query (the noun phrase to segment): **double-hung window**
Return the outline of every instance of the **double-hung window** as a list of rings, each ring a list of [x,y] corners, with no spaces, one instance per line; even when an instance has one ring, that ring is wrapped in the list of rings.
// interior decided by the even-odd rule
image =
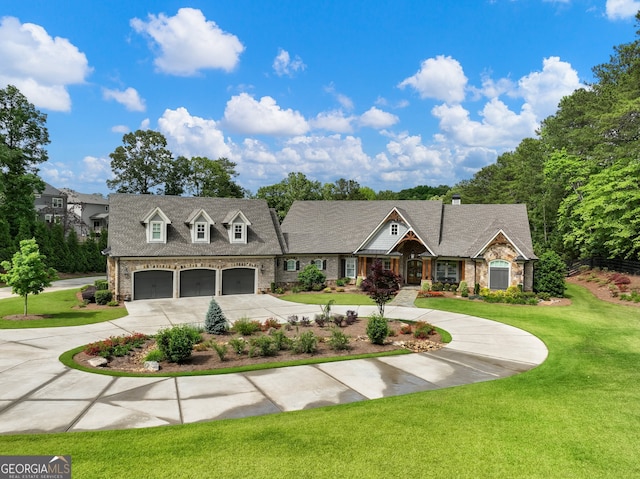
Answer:
[[[207,224],[205,223],[199,222],[195,224],[196,231],[195,240],[198,242],[202,242],[207,241],[206,232],[206,228]]]
[[[154,221],[152,222],[151,223],[151,236],[150,241],[155,242],[163,241],[163,237],[162,230],[163,223],[158,221]]]
[[[345,263],[345,276],[349,278],[355,278],[356,276],[356,258],[346,258]]]
[[[58,197],[54,197],[53,199],[52,197],[52,207],[55,208],[62,208],[63,206],[63,199]]]

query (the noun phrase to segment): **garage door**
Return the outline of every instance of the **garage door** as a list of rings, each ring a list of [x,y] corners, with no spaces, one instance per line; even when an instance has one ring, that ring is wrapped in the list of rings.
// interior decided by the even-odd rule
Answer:
[[[180,297],[211,296],[215,295],[215,281],[216,271],[207,269],[194,269],[192,270],[185,270],[180,272]]]
[[[154,270],[152,271],[142,271],[134,273],[134,300],[145,299],[168,298],[173,297],[173,271],[164,271]]]
[[[232,269],[223,270],[222,275],[222,295],[239,294],[253,294],[255,291],[255,270],[248,268],[236,268]]]

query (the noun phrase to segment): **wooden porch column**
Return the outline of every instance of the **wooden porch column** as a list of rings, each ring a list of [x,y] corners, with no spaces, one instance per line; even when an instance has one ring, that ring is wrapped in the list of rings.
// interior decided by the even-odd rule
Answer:
[[[422,268],[421,279],[423,280],[427,279],[427,275],[426,277],[427,271],[427,260],[426,258],[422,258]]]
[[[427,261],[427,266],[426,279],[431,279],[432,275],[432,260],[430,257]]]
[[[460,262],[461,271],[460,274],[460,282],[463,281],[465,281],[465,273],[466,267],[466,263],[464,260]]]

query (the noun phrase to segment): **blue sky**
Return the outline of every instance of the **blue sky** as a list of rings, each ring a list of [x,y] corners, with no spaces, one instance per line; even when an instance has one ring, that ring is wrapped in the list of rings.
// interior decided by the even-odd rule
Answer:
[[[13,83],[46,115],[50,136],[49,161],[39,167],[42,178],[56,187],[67,187],[85,193],[110,193],[104,182],[111,177],[109,153],[122,143],[123,133],[148,128],[163,132],[174,155],[226,157],[237,163],[237,182],[251,191],[279,182],[291,171],[325,183],[344,177],[377,190],[399,190],[419,185],[453,184],[472,175],[504,152],[514,149],[524,137],[533,137],[541,120],[554,113],[559,99],[592,80],[591,67],[609,60],[614,46],[635,40],[634,14],[640,9],[639,0],[574,0],[338,1],[260,0],[174,1],[0,0],[0,88]]]

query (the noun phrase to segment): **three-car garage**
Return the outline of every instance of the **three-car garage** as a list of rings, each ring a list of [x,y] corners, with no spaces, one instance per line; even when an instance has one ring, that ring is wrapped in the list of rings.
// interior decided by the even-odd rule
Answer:
[[[176,271],[172,270],[145,270],[133,272],[133,300],[167,298],[175,297],[174,290],[178,292],[179,297],[215,296],[217,291],[216,285],[220,282],[219,294],[225,295],[240,294],[254,294],[256,290],[256,268],[247,268],[239,267],[219,270],[215,269],[188,269]]]

